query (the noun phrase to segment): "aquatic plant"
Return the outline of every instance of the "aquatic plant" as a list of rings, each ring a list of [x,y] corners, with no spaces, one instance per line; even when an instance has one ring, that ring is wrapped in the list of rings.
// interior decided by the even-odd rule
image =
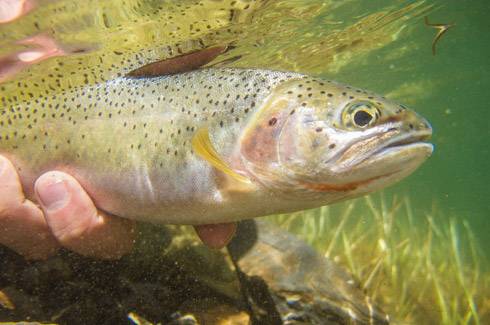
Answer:
[[[352,273],[358,280],[362,288],[398,323],[435,324],[482,324],[490,322],[490,277],[489,266],[480,248],[468,223],[460,216],[446,216],[434,203],[431,211],[423,215],[413,213],[410,199],[406,196],[401,199],[396,195],[387,199],[386,194],[380,193],[344,203],[296,213],[280,215],[270,219],[308,242],[329,258]]]

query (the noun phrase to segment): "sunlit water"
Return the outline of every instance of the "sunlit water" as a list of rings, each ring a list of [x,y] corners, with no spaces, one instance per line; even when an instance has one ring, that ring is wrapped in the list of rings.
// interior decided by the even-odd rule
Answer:
[[[117,5],[112,1],[59,1],[39,0],[35,9],[20,19],[0,25],[0,56],[37,47],[14,43],[40,33],[55,40],[67,55],[51,58],[5,77],[0,85],[3,97],[10,101],[20,101],[28,99],[17,82],[30,86],[37,83],[34,96],[39,95],[48,87],[67,88],[108,80],[146,63],[213,45],[234,45],[233,49],[217,59],[218,65],[256,67],[295,71],[322,76],[386,95],[414,109],[430,121],[434,130],[431,141],[435,146],[435,152],[426,163],[408,178],[384,191],[384,197],[409,197],[416,227],[429,214],[434,218],[448,222],[451,217],[460,226],[465,219],[480,249],[490,255],[490,206],[488,197],[490,180],[489,129],[490,111],[488,107],[490,78],[489,67],[490,49],[488,41],[490,3],[486,1],[391,1],[387,0],[357,1],[264,1],[260,2],[204,1],[197,7],[193,1],[122,1]],[[438,30],[424,25],[425,14],[431,23],[457,24],[441,37],[436,45],[436,56],[432,54],[432,42]],[[469,259],[470,244],[463,240],[456,244],[461,248],[463,262]],[[346,205],[339,204],[334,211],[341,211]]]

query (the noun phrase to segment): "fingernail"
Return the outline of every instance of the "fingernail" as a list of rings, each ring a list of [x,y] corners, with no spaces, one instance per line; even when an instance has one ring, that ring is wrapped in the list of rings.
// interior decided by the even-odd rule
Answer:
[[[1,174],[4,164],[4,159],[0,159],[0,174]]]
[[[62,207],[67,202],[69,195],[67,188],[65,184],[61,179],[57,178],[53,178],[40,186],[36,186],[36,192],[43,206],[50,210],[56,210]]]

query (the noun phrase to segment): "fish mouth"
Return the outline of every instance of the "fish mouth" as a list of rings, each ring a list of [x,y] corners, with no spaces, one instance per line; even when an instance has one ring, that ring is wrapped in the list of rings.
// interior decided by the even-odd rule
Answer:
[[[387,130],[370,136],[364,139],[359,140],[347,147],[347,149],[340,154],[335,161],[335,168],[339,171],[347,171],[362,168],[367,164],[377,161],[383,160],[384,163],[390,163],[388,158],[399,160],[399,156],[408,156],[412,153],[416,153],[419,151],[423,151],[427,157],[433,152],[433,145],[426,142],[432,134],[432,129],[413,131],[409,133],[402,135],[400,130],[396,128],[391,128]]]
[[[372,152],[366,159],[379,157],[383,155],[388,154],[392,152],[406,149],[419,148],[425,148],[429,151],[428,154],[429,156],[433,150],[433,145],[426,142],[432,135],[432,131],[418,131],[420,132],[415,132],[404,137],[396,139],[389,141],[384,145],[379,147],[376,151]]]

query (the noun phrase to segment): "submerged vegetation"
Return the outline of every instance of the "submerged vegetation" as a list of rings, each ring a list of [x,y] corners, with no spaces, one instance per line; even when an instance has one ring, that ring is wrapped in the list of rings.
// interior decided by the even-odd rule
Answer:
[[[436,204],[424,217],[414,214],[408,197],[400,198],[396,195],[389,199],[382,194],[376,194],[345,203],[296,213],[276,216],[270,220],[295,233],[336,263],[347,269],[358,279],[361,286],[392,318],[396,323],[437,324],[483,324],[490,321],[490,279],[489,266],[468,222],[457,216],[447,217],[437,210]]]

